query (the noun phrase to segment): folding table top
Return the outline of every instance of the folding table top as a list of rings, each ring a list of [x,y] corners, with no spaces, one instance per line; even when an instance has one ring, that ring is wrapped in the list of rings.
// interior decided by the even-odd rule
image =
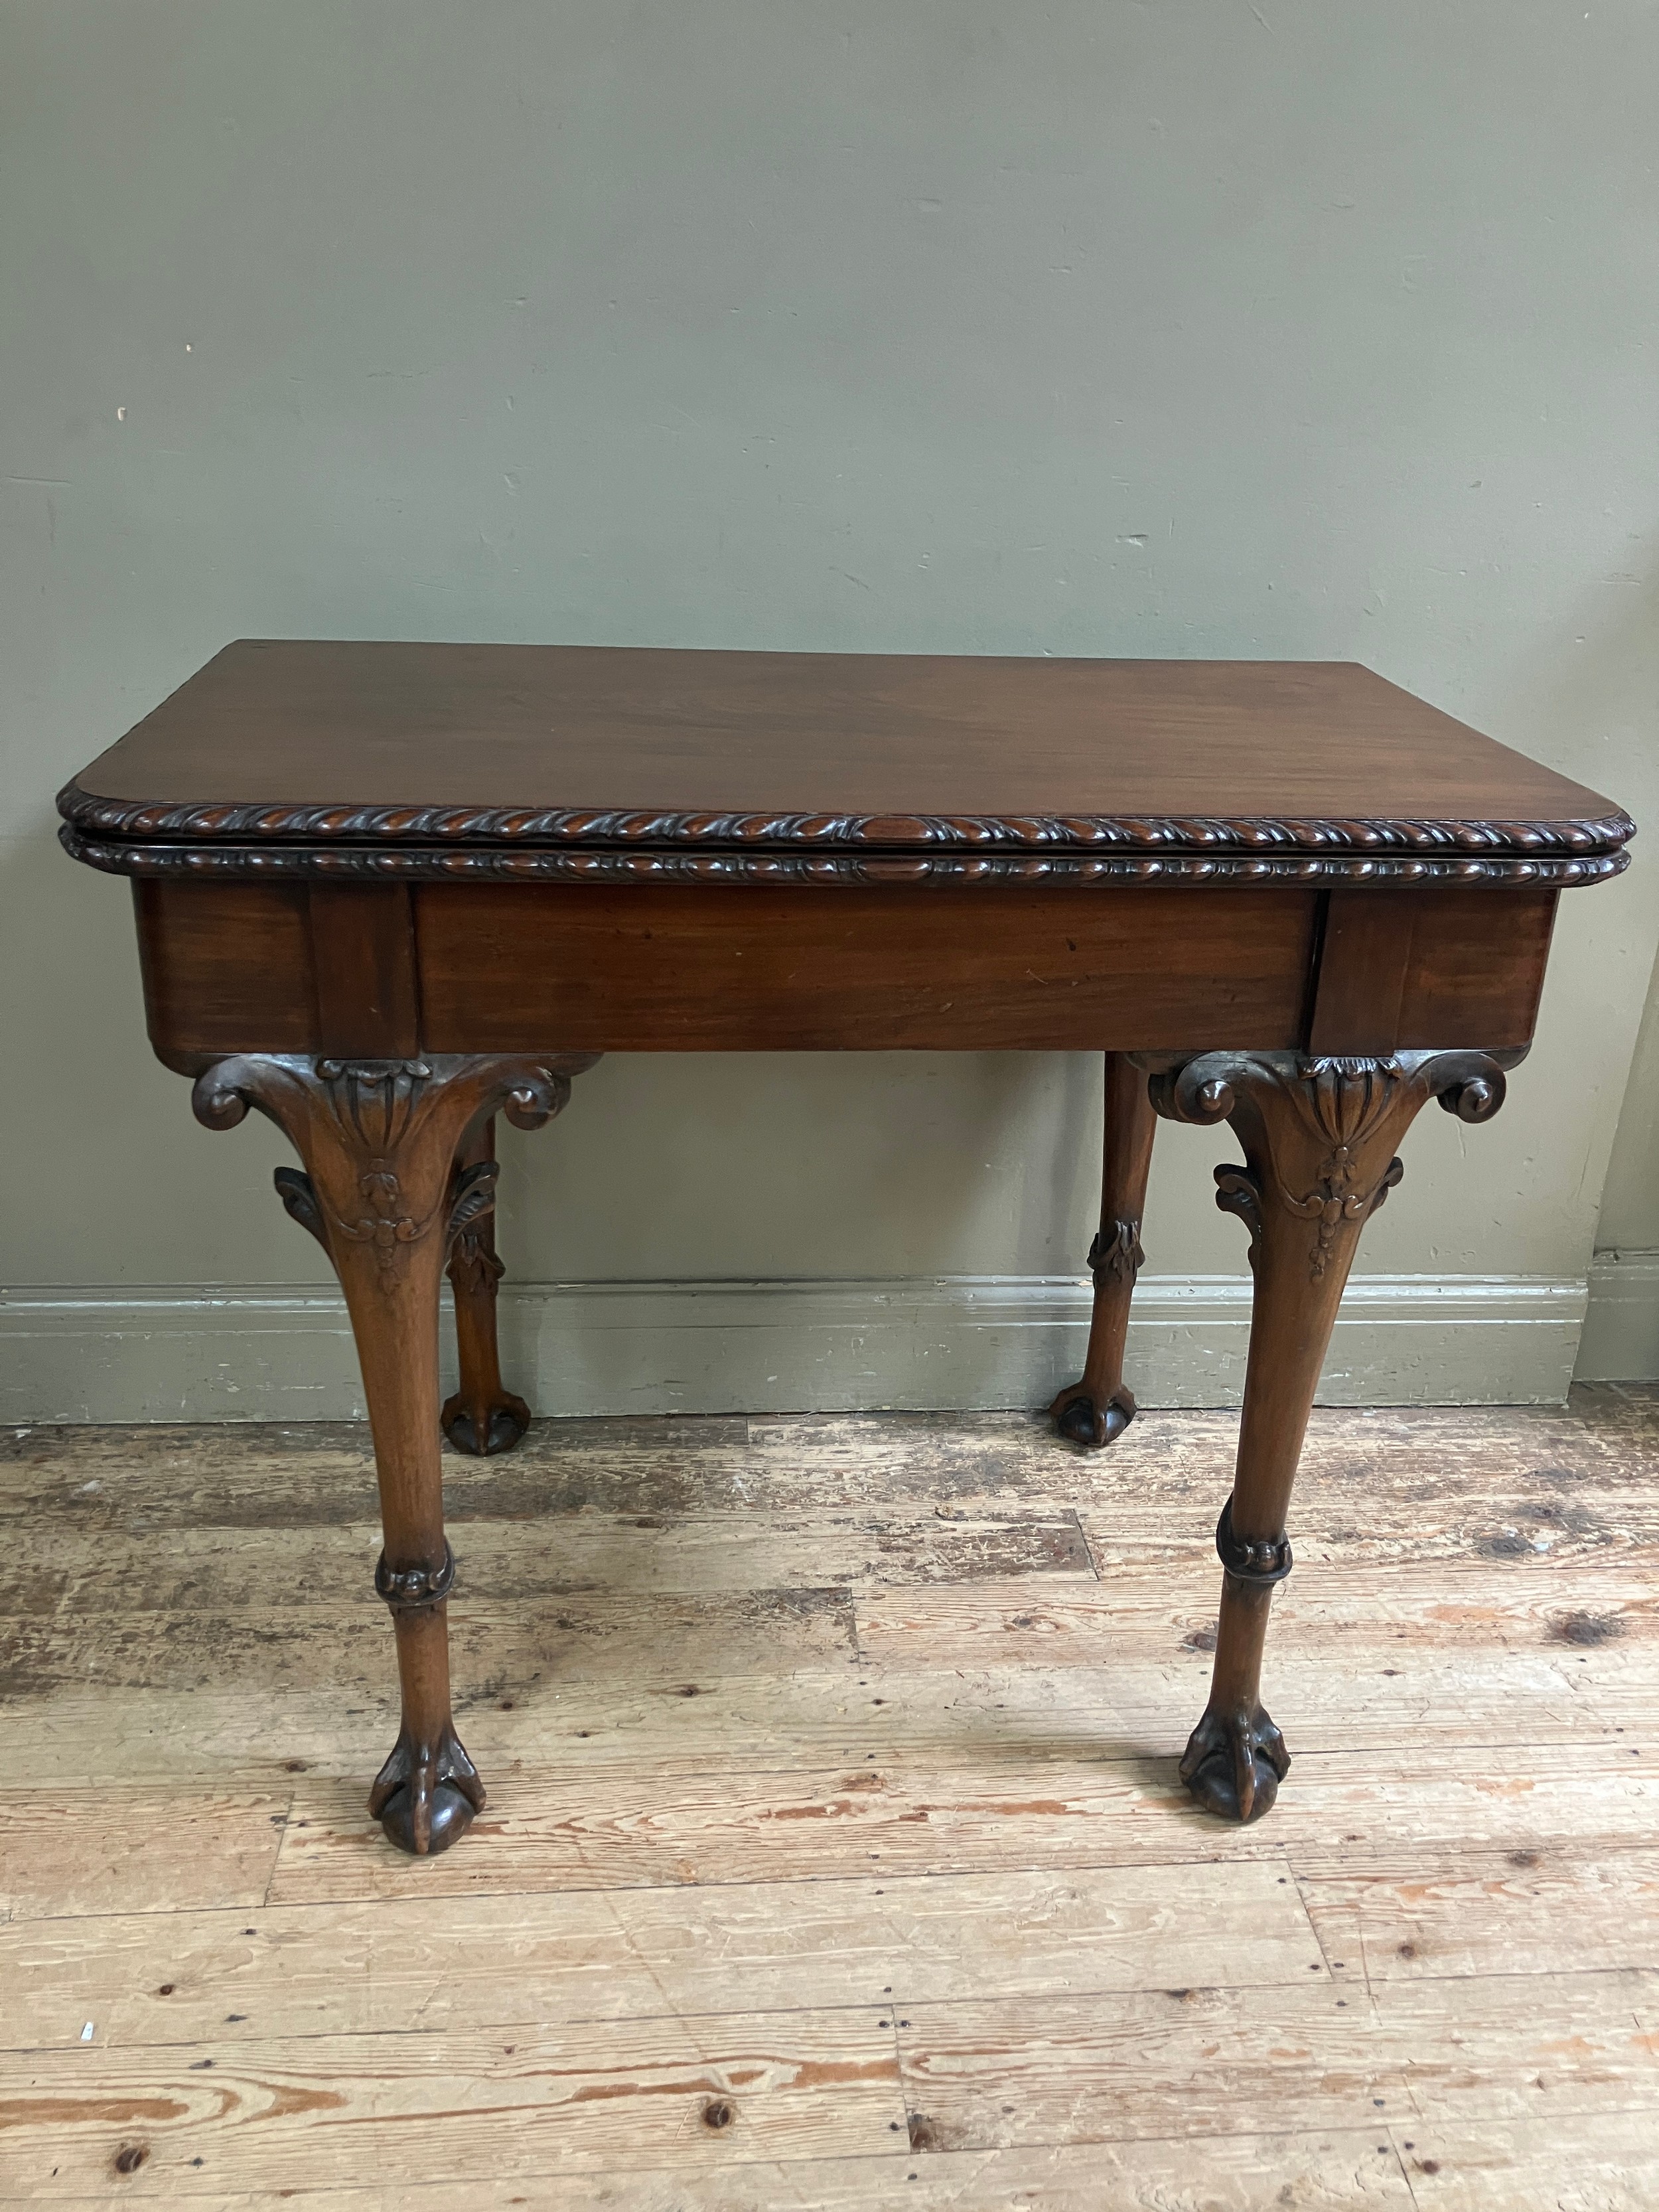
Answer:
[[[1581,880],[1618,872],[1633,825],[1613,803],[1432,708],[1358,664],[863,655],[553,646],[245,641],[230,645],[69,785],[59,805],[82,841],[447,846],[933,849],[1349,856],[1398,854],[1530,863],[1530,880]]]

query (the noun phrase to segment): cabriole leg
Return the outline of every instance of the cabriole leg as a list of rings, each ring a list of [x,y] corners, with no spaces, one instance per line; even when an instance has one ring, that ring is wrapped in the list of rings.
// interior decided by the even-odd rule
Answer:
[[[1125,1055],[1109,1052],[1105,1056],[1104,1135],[1100,1228],[1088,1255],[1095,1291],[1089,1341],[1082,1381],[1061,1389],[1048,1409],[1060,1433],[1085,1448],[1114,1442],[1135,1416],[1135,1401],[1122,1380],[1123,1354],[1136,1275],[1143,1260],[1139,1237],[1156,1121],[1148,1094],[1147,1075]]]
[[[447,1267],[454,1304],[459,1368],[459,1389],[442,1406],[441,1425],[453,1448],[471,1455],[493,1455],[509,1449],[523,1437],[531,1419],[526,1401],[504,1389],[499,1362],[496,1309],[497,1288],[504,1269],[495,1249],[494,1205],[457,1231]],[[458,1172],[495,1165],[494,1120],[491,1116],[467,1137],[457,1158]]]
[[[444,1533],[438,1419],[438,1304],[449,1244],[493,1204],[494,1162],[457,1158],[470,1132],[499,1107],[520,1127],[538,1127],[566,1102],[571,1079],[595,1054],[538,1059],[453,1055],[392,1061],[246,1054],[218,1062],[198,1079],[192,1100],[198,1117],[212,1128],[234,1126],[254,1106],[279,1124],[300,1153],[306,1170],[277,1170],[276,1182],[285,1206],[325,1244],[343,1285],[360,1357],[374,1446],[385,1543],[374,1583],[392,1612],[402,1697],[398,1740],[370,1792],[369,1808],[394,1844],[416,1855],[440,1852],[458,1839],[484,1801],[482,1784],[453,1731],[446,1615],[455,1564]]]
[[[1360,1231],[1402,1176],[1395,1147],[1428,1097],[1471,1123],[1490,1119],[1504,1097],[1504,1070],[1522,1054],[1404,1052],[1385,1058],[1313,1059],[1290,1054],[1212,1054],[1152,1073],[1150,1095],[1158,1114],[1200,1125],[1228,1121],[1245,1150],[1245,1164],[1216,1168],[1218,1205],[1243,1219],[1250,1231],[1254,1291],[1251,1338],[1234,1486],[1216,1534],[1224,1574],[1210,1701],[1182,1760],[1181,1776],[1201,1806],[1224,1817],[1248,1822],[1269,1810],[1291,1761],[1282,1737],[1261,1702],[1261,1666],[1273,1589],[1292,1567],[1285,1526],[1294,1477],[1315,1390]]]

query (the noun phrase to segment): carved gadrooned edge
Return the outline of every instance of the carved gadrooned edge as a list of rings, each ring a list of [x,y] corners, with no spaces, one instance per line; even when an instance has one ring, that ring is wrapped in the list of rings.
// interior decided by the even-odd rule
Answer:
[[[985,847],[1114,848],[1127,850],[1358,852],[1588,853],[1620,846],[1634,834],[1634,825],[1620,810],[1600,818],[1551,822],[1255,817],[1118,817],[977,814],[952,815],[387,805],[187,803],[112,799],[86,793],[73,781],[58,796],[64,820],[100,838],[274,839],[320,842],[514,843],[540,845]]]
[[[1567,887],[1597,883],[1624,872],[1631,856],[1622,849],[1540,853],[1530,857],[1393,857],[1351,853],[1216,855],[1174,850],[1151,854],[912,853],[738,850],[603,850],[508,846],[459,848],[147,843],[90,837],[67,823],[58,835],[70,857],[107,873],[145,878],[582,883],[872,887],[936,884],[1067,886],[1212,883],[1323,888],[1344,884]]]

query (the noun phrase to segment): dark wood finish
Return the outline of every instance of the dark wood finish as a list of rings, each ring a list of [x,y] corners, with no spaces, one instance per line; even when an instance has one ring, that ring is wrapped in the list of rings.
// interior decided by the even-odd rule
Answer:
[[[1480,735],[1354,664],[964,659],[532,647],[245,641],[228,647],[75,781],[64,794],[64,814],[87,837],[331,843],[835,847],[1109,848],[1145,854],[1297,853],[1340,869],[1395,853],[1490,862],[1612,856],[1631,825],[1606,799]]]
[[[1413,951],[1419,901],[1407,907],[1400,894],[1346,889],[1328,893],[1307,1039],[1308,1050],[1319,1054],[1389,1053],[1398,1042],[1401,1000]]]
[[[60,842],[72,857],[104,872],[143,878],[447,882],[643,886],[678,883],[702,888],[969,885],[978,888],[1114,887],[1133,884],[1437,885],[1564,886],[1599,882],[1622,872],[1629,859],[1618,847],[1473,856],[1429,848],[1423,855],[1366,852],[1363,835],[1370,824],[1322,825],[1347,835],[1354,849],[1315,854],[1288,848],[1197,850],[1176,845],[1096,851],[1057,843],[1027,852],[1006,845],[975,851],[972,839],[919,850],[766,846],[544,845],[481,842],[441,846],[323,842],[190,844],[166,840],[88,836],[71,820],[60,828]],[[59,801],[73,812],[71,793]]]
[[[307,903],[317,1012],[315,1048],[324,1054],[394,1058],[419,1051],[421,1029],[411,892],[405,884],[337,884],[315,881],[307,889]]]
[[[1246,1158],[1218,1170],[1218,1200],[1251,1227],[1256,1299],[1237,1479],[1217,1539],[1225,1570],[1214,1683],[1182,1771],[1209,1809],[1244,1820],[1266,1811],[1289,1762],[1259,1692],[1270,1589],[1291,1563],[1285,1520],[1307,1410],[1361,1225],[1400,1176],[1394,1147],[1427,1097],[1484,1120],[1533,1033],[1559,889],[1618,873],[1632,824],[1613,805],[1351,665],[903,659],[516,647],[246,642],[229,648],[62,793],[65,846],[89,866],[133,875],[150,1038],[167,1064],[198,1078],[198,1112],[220,1127],[256,1105],[287,1130],[303,1164],[276,1177],[287,1210],[324,1243],[346,1290],[372,1413],[387,1545],[377,1582],[396,1619],[404,1723],[371,1802],[404,1849],[444,1848],[483,1799],[449,1716],[436,1364],[437,1304],[447,1256],[456,1299],[462,1385],[441,1417],[461,1449],[505,1449],[529,1415],[501,1383],[495,1344],[491,1115],[535,1123],[602,1049],[1098,1049],[1107,1054],[1107,1112],[1095,1311],[1083,1376],[1052,1408],[1063,1436],[1108,1443],[1134,1412],[1122,1370],[1153,1116],[1233,1124]]]
[[[1151,1097],[1158,1114],[1207,1127],[1228,1120],[1245,1151],[1245,1163],[1216,1169],[1218,1205],[1246,1222],[1255,1284],[1253,1323],[1234,1488],[1217,1536],[1224,1573],[1211,1699],[1182,1759],[1182,1778],[1207,1808],[1246,1822],[1270,1808],[1290,1761],[1282,1737],[1260,1702],[1261,1665],[1272,1589],[1292,1564],[1285,1528],[1294,1476],[1316,1383],[1362,1226],[1402,1177],[1395,1147],[1429,1097],[1470,1123],[1487,1121],[1503,1103],[1506,1082],[1500,1060],[1476,1052],[1326,1059],[1268,1054],[1209,1054],[1152,1074]]]
[[[1401,1048],[1428,1048],[1455,1040],[1475,1038],[1490,1046],[1517,1047],[1531,1041],[1552,937],[1557,892],[1522,890],[1491,902],[1480,891],[1451,888],[1437,894],[1435,906],[1421,906],[1413,918],[1413,944],[1401,996],[1395,1043]]]
[[[307,887],[302,884],[191,883],[137,878],[133,884],[148,1030],[157,1054],[171,1066],[246,1049],[305,1053],[318,1049],[319,1037]]]
[[[676,1049],[1099,1048],[1122,1041],[1146,1048],[1178,1048],[1200,1036],[1222,1042],[1297,1042],[1314,935],[1317,895],[1276,889],[1131,890],[1116,896],[1059,889],[994,899],[968,890],[754,890],[728,898],[678,885],[641,892],[603,884],[589,889],[421,887],[417,903],[426,1044],[440,1051],[464,1035],[475,1048],[512,1050],[548,1035],[584,1049]]]
[[[1369,1017],[1352,938],[1328,929],[1319,894],[1277,887],[1037,889],[994,899],[965,889],[754,890],[728,901],[682,886],[653,885],[648,896],[601,883],[590,887],[422,885],[414,896],[421,1048],[520,1050],[553,1033],[592,1049],[682,1049],[920,1048],[1178,1049],[1198,1035],[1212,1044],[1314,1045],[1318,1034],[1368,1037],[1374,1051],[1472,1035],[1505,1048],[1530,1039],[1547,955],[1555,891],[1409,889],[1329,895],[1358,905],[1403,981]],[[136,884],[150,1039],[167,1064],[183,1066],[234,1050],[325,1050],[304,886],[145,879]],[[361,1036],[387,1033],[374,1004],[366,1001]],[[344,889],[337,902],[380,894]]]
[[[1314,1054],[1386,1054],[1398,1047],[1425,1048],[1457,1036],[1478,1036],[1492,1047],[1523,1044],[1530,1040],[1542,987],[1558,893],[1554,889],[1518,890],[1496,900],[1485,891],[1452,887],[1431,891],[1343,889],[1328,894],[1305,1043]]]
[[[1123,1359],[1134,1283],[1144,1258],[1140,1231],[1156,1124],[1146,1071],[1121,1052],[1105,1054],[1103,1182],[1099,1229],[1088,1255],[1095,1293],[1084,1377],[1059,1393],[1048,1409],[1060,1433],[1087,1449],[1113,1443],[1134,1418],[1136,1401],[1123,1379]]]
[[[234,1127],[254,1107],[280,1126],[306,1164],[303,1186],[290,1175],[283,1199],[328,1249],[345,1295],[363,1375],[376,1456],[385,1543],[375,1585],[393,1611],[402,1700],[399,1737],[371,1793],[370,1808],[396,1844],[417,1856],[443,1850],[457,1839],[484,1802],[483,1787],[454,1731],[450,1705],[446,1606],[455,1565],[444,1534],[439,1449],[437,1300],[450,1239],[470,1224],[494,1184],[456,1164],[474,1128],[500,1107],[520,1127],[539,1127],[567,1101],[571,1077],[592,1063],[584,1054],[533,1060],[479,1057],[351,1060],[269,1055],[229,1057],[198,1076],[192,1099],[197,1116],[211,1128]]]
[[[530,1425],[531,1411],[524,1400],[505,1389],[500,1369],[496,1321],[497,1289],[503,1270],[494,1237],[495,1164],[493,1118],[471,1132],[458,1153],[457,1168],[459,1176],[487,1175],[492,1202],[456,1231],[447,1267],[454,1303],[459,1368],[459,1389],[443,1404],[441,1428],[455,1449],[471,1456],[489,1455],[510,1449],[520,1440]]]

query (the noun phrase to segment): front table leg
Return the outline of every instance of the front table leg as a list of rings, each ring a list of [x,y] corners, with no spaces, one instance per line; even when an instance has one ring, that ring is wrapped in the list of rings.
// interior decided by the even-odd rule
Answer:
[[[343,1288],[361,1362],[375,1453],[385,1544],[374,1584],[392,1611],[402,1695],[399,1737],[370,1795],[369,1808],[398,1846],[417,1856],[441,1851],[459,1838],[485,1800],[482,1784],[454,1733],[450,1696],[446,1606],[455,1565],[444,1533],[439,1436],[438,1306],[450,1242],[493,1202],[494,1176],[456,1161],[470,1130],[499,1108],[520,1127],[539,1127],[566,1103],[571,1079],[598,1055],[523,1057],[434,1055],[393,1061],[246,1054],[219,1061],[198,1078],[192,1100],[197,1116],[211,1128],[234,1127],[252,1106],[278,1123],[299,1152],[307,1170],[277,1170],[276,1184],[288,1210],[324,1243]]]
[[[1260,1701],[1261,1663],[1273,1588],[1291,1571],[1291,1550],[1285,1531],[1291,1488],[1314,1393],[1360,1231],[1403,1173],[1394,1149],[1428,1097],[1469,1123],[1489,1120],[1504,1098],[1504,1070],[1521,1053],[1406,1051],[1380,1058],[1311,1058],[1288,1053],[1209,1053],[1152,1073],[1151,1097],[1160,1115],[1203,1126],[1229,1121],[1245,1152],[1245,1164],[1216,1168],[1217,1203],[1247,1223],[1255,1285],[1251,1337],[1234,1486],[1216,1533],[1224,1572],[1210,1702],[1182,1760],[1181,1777],[1206,1810],[1246,1822],[1270,1808],[1290,1761],[1282,1737]]]
[[[1059,1433],[1086,1448],[1114,1442],[1135,1417],[1135,1401],[1122,1380],[1122,1364],[1135,1279],[1144,1257],[1139,1236],[1156,1123],[1146,1072],[1121,1053],[1105,1054],[1103,1156],[1100,1226],[1088,1255],[1095,1293],[1084,1376],[1079,1382],[1061,1389],[1048,1409]]]

